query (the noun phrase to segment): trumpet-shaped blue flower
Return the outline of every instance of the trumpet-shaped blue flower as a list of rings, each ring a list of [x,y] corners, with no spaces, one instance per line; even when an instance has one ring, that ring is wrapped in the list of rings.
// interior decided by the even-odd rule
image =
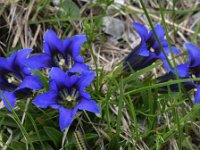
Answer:
[[[100,112],[99,108],[95,102],[95,101],[91,100],[90,94],[84,90],[86,89],[84,88],[88,87],[95,76],[93,72],[87,71],[79,75],[77,74],[71,74],[69,70],[69,72],[63,72],[60,68],[54,67],[53,67],[50,72],[50,79],[49,86],[50,88],[48,92],[42,94],[37,96],[33,101],[33,102],[37,107],[46,108],[49,106],[55,109],[58,109],[60,114],[59,118],[59,122],[60,128],[62,131],[66,128],[68,128],[72,122],[75,115],[78,110],[86,110],[92,112],[96,114],[99,114]]]
[[[10,110],[14,107],[16,100],[16,94],[19,92],[23,92],[23,94],[26,94],[30,92],[30,89],[34,90],[38,90],[42,88],[42,84],[40,78],[36,76],[31,74],[31,72],[26,65],[26,60],[27,62],[28,56],[32,50],[30,49],[23,49],[16,52],[14,52],[11,56],[6,58],[0,57],[0,90],[2,91],[0,95],[0,98],[3,100],[4,104],[8,110]]]
[[[141,43],[133,49],[131,53],[129,53],[129,55],[124,59],[123,66],[123,70],[126,72],[130,72],[131,70],[136,71],[140,69],[144,68],[152,64],[156,59],[152,59],[152,57],[143,56],[139,54],[140,50]]]
[[[193,73],[198,77],[200,77],[200,58],[199,60],[200,54],[200,49],[193,44],[189,43],[185,43],[184,45],[187,49],[188,51],[188,55],[189,59],[188,63],[190,70]]]
[[[158,80],[161,84],[161,82],[166,82],[170,80],[175,80],[176,78],[176,72],[180,80],[181,79],[191,78],[191,76],[189,74],[189,69],[188,64],[181,64],[176,67],[176,69],[174,68],[170,69],[172,70],[170,71],[163,76],[159,77]],[[184,82],[183,81],[182,86],[186,91],[188,91],[196,87],[195,83],[193,82]],[[173,84],[169,86],[172,91],[178,91],[178,84]],[[164,92],[167,91],[167,87],[164,87],[160,90]]]
[[[188,66],[190,69],[190,73],[196,76],[196,77],[200,77],[200,58],[199,60],[200,56],[200,49],[193,44],[189,43],[185,43],[184,45],[188,50],[189,57]],[[195,103],[199,103],[200,101],[200,83],[197,83],[197,89],[195,97]]]
[[[151,52],[151,48],[153,48],[153,53],[157,54],[158,56],[161,52],[162,54],[161,48],[157,40],[156,39],[154,34],[152,30],[151,30],[148,32],[147,28],[141,24],[137,23],[133,23],[133,25],[136,30],[141,38],[141,41],[140,50],[139,54],[143,56],[149,56]],[[170,52],[170,51],[168,43],[165,39],[165,33],[163,28],[162,25],[158,24],[157,23],[154,27],[154,29],[164,50],[167,56]],[[172,46],[172,50],[175,54],[179,54],[179,50]]]
[[[84,64],[84,60],[82,56],[80,56],[80,51],[81,47],[86,41],[86,36],[84,35],[75,35],[74,37],[70,38],[66,38],[63,40],[59,39],[56,34],[53,30],[48,30],[45,34],[43,38],[44,40],[44,44],[43,46],[44,52],[41,54],[33,56],[30,58],[28,63],[29,67],[33,69],[37,69],[53,67],[59,67],[65,71],[71,68],[72,68],[71,71],[79,72],[80,73],[85,70],[89,70],[88,66]]]
[[[139,45],[129,54],[125,60],[126,63],[132,67],[132,69],[136,71],[136,70],[141,69],[149,65],[155,61],[155,60],[160,59],[162,60],[167,71],[171,70],[170,69],[169,65],[165,57],[164,53],[163,53],[159,44],[154,35],[152,30],[151,30],[148,32],[147,28],[141,24],[137,23],[133,23],[133,25],[137,32],[141,38],[141,41]],[[163,27],[159,24],[156,24],[154,28],[155,31],[159,39],[164,51],[167,57],[170,53],[170,49],[168,43],[165,39],[165,35]],[[177,50],[173,45],[172,48],[173,53],[178,54],[179,54],[179,50]]]

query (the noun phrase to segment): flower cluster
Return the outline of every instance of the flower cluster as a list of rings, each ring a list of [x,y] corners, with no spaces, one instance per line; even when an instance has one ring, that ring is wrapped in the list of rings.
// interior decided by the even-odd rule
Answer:
[[[20,96],[30,95],[32,93],[43,88],[43,85],[41,80],[38,76],[33,74],[33,70],[39,70],[44,69],[48,70],[49,74],[49,91],[36,96],[33,100],[32,103],[38,107],[45,108],[49,107],[60,110],[59,111],[60,116],[59,119],[60,128],[63,132],[64,129],[69,127],[72,122],[75,115],[78,110],[86,110],[98,114],[101,112],[98,106],[95,101],[91,99],[90,93],[86,92],[84,88],[88,87],[95,77],[95,73],[90,70],[88,66],[84,62],[84,58],[80,54],[80,50],[82,46],[86,41],[86,35],[76,35],[71,38],[66,38],[63,40],[59,39],[54,31],[48,30],[44,36],[44,43],[43,48],[44,52],[36,55],[30,55],[32,51],[31,49],[24,49],[12,54],[10,57],[6,58],[0,57],[0,90],[2,91],[0,97],[3,101],[7,109],[11,111],[15,106],[16,99]]]
[[[168,73],[161,77],[160,76],[160,81],[163,82],[164,80],[162,79],[166,79],[165,81],[169,80],[171,79],[175,79],[177,74],[180,79],[196,77],[199,78],[200,76],[200,62],[199,58],[200,54],[200,49],[198,48],[193,44],[189,43],[185,43],[184,46],[187,48],[188,52],[188,62],[187,62],[183,64],[178,65],[176,68],[172,68]],[[194,101],[195,105],[196,104],[200,102],[200,84],[199,82],[195,82],[189,81],[191,82],[186,82],[182,83],[182,85],[184,88],[184,89],[188,91],[195,88],[197,89]],[[171,85],[170,87],[173,91],[177,91],[178,90],[178,86],[175,84],[176,85]]]
[[[41,81],[39,77],[35,75],[32,74],[30,68],[27,67],[26,64],[28,57],[32,50],[30,49],[23,49],[16,52],[14,52],[11,56],[6,58],[0,57],[0,88],[1,92],[0,97],[3,100],[4,104],[8,110],[13,110],[11,109],[15,106],[16,100],[17,95],[26,95],[30,94],[33,90],[40,90],[43,86]]]
[[[86,41],[86,35],[76,35],[71,38],[66,38],[62,40],[58,38],[55,32],[49,29],[44,36],[43,52],[39,54],[31,54],[32,49],[23,49],[13,53],[11,56],[6,58],[0,56],[0,99],[2,99],[6,108],[11,112],[15,107],[16,100],[21,97],[30,96],[31,94],[35,97],[32,102],[36,106],[42,108],[50,107],[59,111],[59,123],[61,131],[69,127],[78,110],[85,110],[96,114],[100,114],[100,109],[94,100],[92,100],[91,95],[85,90],[95,78],[95,73],[91,71],[89,67],[84,63],[84,59],[80,54],[81,47]],[[172,79],[176,79],[177,76],[182,79],[196,77],[200,77],[200,61],[198,57],[200,56],[200,50],[195,45],[188,43],[184,44],[188,51],[189,58],[187,63],[176,66],[176,68],[172,68],[168,59],[170,53],[170,49],[172,53],[176,55],[180,54],[180,51],[173,46],[170,48],[168,43],[165,37],[164,29],[160,24],[156,24],[153,30],[148,31],[146,27],[138,23],[133,23],[133,26],[141,38],[140,44],[136,47],[133,50],[123,61],[123,72],[137,71],[150,65],[158,59],[162,61],[166,70],[166,74],[158,78],[158,82],[164,82]],[[197,88],[195,99],[195,103],[200,103],[200,83],[191,81],[182,83],[182,86],[188,91],[192,89]],[[43,89],[44,87],[42,79],[33,72],[36,70],[46,70],[48,79],[49,90],[43,93],[39,94],[35,91]],[[178,84],[174,84],[169,87],[173,91],[179,91]],[[165,92],[167,88],[163,87],[163,91]]]
[[[186,43],[183,45],[187,48],[188,52],[188,56],[189,58],[187,63],[182,64],[178,65],[174,68],[170,68],[169,62],[167,57],[170,53],[170,48],[165,38],[165,35],[163,27],[159,24],[156,24],[154,27],[155,35],[151,29],[148,33],[148,31],[146,27],[141,24],[137,23],[133,23],[133,26],[139,35],[141,39],[141,41],[139,45],[133,49],[131,53],[124,59],[123,63],[123,67],[124,71],[129,72],[133,70],[134,71],[144,68],[150,65],[156,61],[158,59],[160,59],[163,63],[167,73],[161,77],[157,78],[158,82],[165,82],[167,81],[176,79],[178,74],[178,78],[183,79],[185,79],[195,77],[200,77],[200,58],[199,60],[200,53],[200,49],[199,49],[194,45],[190,43]],[[199,103],[200,101],[200,83],[198,82],[195,83],[191,81],[189,82],[184,82],[181,84],[183,88],[187,91],[196,88],[197,90],[195,97],[195,102],[193,103]],[[169,87],[173,91],[178,91],[179,89],[178,84],[174,84]],[[173,54],[178,55],[176,54],[180,54],[180,51],[173,46],[171,48]],[[166,92],[168,88],[164,87],[159,91],[162,92]],[[156,38],[157,35],[158,41]]]

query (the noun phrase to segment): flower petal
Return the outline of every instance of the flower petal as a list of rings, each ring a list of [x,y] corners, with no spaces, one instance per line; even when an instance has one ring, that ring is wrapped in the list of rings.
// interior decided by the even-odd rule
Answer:
[[[164,67],[167,73],[168,72],[169,72],[171,68],[167,60],[165,59],[167,58],[163,58],[162,61],[164,65]]]
[[[174,46],[172,46],[172,52],[177,55],[179,55],[181,53],[180,50],[179,50]]]
[[[26,88],[35,90],[39,90],[43,88],[42,82],[40,78],[38,76],[34,75],[30,76],[26,76],[18,88],[17,86],[17,89],[15,91],[17,92],[18,91]]]
[[[67,75],[69,74],[64,72],[64,71],[57,67],[53,67],[50,72],[50,76],[51,80],[54,80],[58,88],[59,89],[60,89],[64,87],[70,87],[74,85],[77,81],[79,77],[75,75]]]
[[[75,63],[71,69],[67,71],[69,72],[80,73],[80,74],[86,71],[90,71],[89,66],[85,65],[87,64],[81,63]]]
[[[55,82],[58,88],[59,87],[63,87],[65,85],[64,82],[67,82],[66,77],[66,73],[64,71],[57,67],[53,67],[50,71],[50,79],[55,81]]]
[[[57,93],[54,92],[54,91],[51,91],[44,93],[37,96],[32,102],[32,103],[38,107],[45,108],[49,107],[47,106],[53,106],[51,105],[55,106],[53,105],[58,105],[56,101]]]
[[[66,56],[68,52],[71,41],[71,38],[66,38],[63,40],[63,43],[62,47],[61,52],[63,55],[63,57],[64,55],[66,59],[68,57]]]
[[[194,103],[197,104],[200,102],[200,85],[198,85],[197,88],[196,94],[194,100],[195,100]]]
[[[189,69],[187,64],[181,64],[177,66],[177,70],[179,77],[184,78],[189,77]],[[176,72],[175,67],[174,69],[173,67],[172,71],[175,75]]]
[[[59,115],[60,113],[59,118],[59,123],[61,131],[64,131],[64,129],[68,128],[71,124],[76,113],[78,109],[76,108],[75,108],[71,110],[68,109],[63,107],[60,107],[59,110]]]
[[[163,26],[159,24],[156,24],[154,27],[154,29],[160,41],[161,40],[162,41],[164,39],[165,33]],[[154,37],[154,39],[156,39],[154,34],[152,29],[149,33],[149,38]]]
[[[44,47],[44,52],[51,56],[53,56],[51,55],[59,51],[60,52],[62,48],[62,40],[59,39],[56,34],[53,30],[48,30],[45,34],[43,38],[44,39],[44,43],[43,47],[44,45],[43,49]]]
[[[78,81],[79,77],[79,75],[78,77],[75,73],[75,75],[71,75],[71,72],[68,72],[66,78],[66,82],[64,82],[65,86],[70,88],[70,87],[74,86],[77,81]]]
[[[166,71],[169,72],[171,69],[170,65],[163,53],[160,53],[158,56],[158,57],[163,63]]]
[[[151,52],[150,53],[148,57],[145,58],[147,59],[144,59],[144,60],[140,62],[138,70],[139,69],[141,69],[146,67],[150,65],[154,62],[159,58],[155,53]]]
[[[15,65],[19,66],[20,68],[21,69],[25,67],[25,64],[24,63],[28,57],[28,56],[32,51],[32,49],[26,48],[27,49],[22,49],[18,51],[16,57],[15,61]]]
[[[83,63],[84,60],[83,57],[80,56],[80,51],[82,46],[86,41],[87,40],[85,35],[75,35],[72,39],[70,45],[71,54],[75,62],[82,63]]]
[[[172,49],[173,54],[177,54],[176,55],[180,54],[180,51],[175,47],[173,46],[171,47]],[[170,54],[170,49],[167,45],[166,47],[163,47],[165,52],[167,56]]]
[[[2,57],[0,57],[0,63],[1,61],[0,66],[0,70],[1,72],[0,73],[2,73],[2,71],[7,70],[7,71],[11,71],[12,72],[16,70],[13,70],[14,62],[15,64],[15,59],[17,55],[16,51],[15,53],[14,51],[11,56],[6,58]]]
[[[139,23],[133,23],[133,25],[137,32],[140,36],[142,41],[146,42],[148,38],[148,32],[147,28],[143,25]]]
[[[80,89],[85,89],[83,88],[88,87],[95,77],[95,73],[91,71],[87,71],[87,72],[82,73],[79,80],[77,84],[79,88]]]
[[[54,80],[50,80],[49,85],[50,90],[52,90],[56,92],[58,92],[58,88],[56,82]]]
[[[189,59],[189,63],[190,67],[196,67],[200,65],[200,58],[199,60],[200,53],[200,49],[198,48],[193,44],[189,43],[185,43],[184,46],[188,49]]]
[[[97,104],[94,100],[90,100],[82,99],[78,105],[77,104],[78,109],[83,110],[85,110],[96,114],[100,114],[100,110]]]
[[[141,43],[139,49],[139,53],[138,54],[142,56],[149,56],[150,53],[146,46],[146,43],[142,42]]]
[[[167,41],[163,39],[164,40],[159,39],[162,47],[164,50],[167,56],[168,54],[169,56],[170,50],[168,46],[168,42]],[[156,42],[156,40],[153,36],[154,40],[153,39],[154,42],[152,46],[152,48],[160,53],[161,51],[162,53],[162,50],[158,42],[157,40]]]
[[[14,108],[16,100],[15,94],[12,92],[5,91],[1,91],[0,97],[3,101],[6,108],[10,111]]]
[[[123,69],[124,71],[128,71],[129,72],[133,70],[136,71],[142,68],[144,63],[149,57],[144,56],[140,55],[139,56],[140,47],[141,43],[140,45],[136,46],[129,54],[124,60],[124,64]]]
[[[87,99],[91,99],[91,97],[90,93],[85,91],[85,89],[79,89],[79,97],[82,98]]]
[[[25,63],[26,63],[26,67],[27,66],[31,69],[40,69],[44,68],[51,67],[51,61],[52,61],[50,56],[45,53],[41,53],[43,54],[35,55],[34,55],[28,58]]]

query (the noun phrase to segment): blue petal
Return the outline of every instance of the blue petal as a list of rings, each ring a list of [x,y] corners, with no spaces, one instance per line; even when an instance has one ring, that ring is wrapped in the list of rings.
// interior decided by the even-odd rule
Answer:
[[[91,99],[91,97],[90,93],[85,91],[85,89],[79,89],[79,97],[82,98],[87,99]]]
[[[46,53],[51,56],[52,56],[52,54],[59,52],[61,52],[62,46],[62,40],[59,39],[56,34],[53,30],[48,30],[45,34],[43,38],[44,40],[44,46],[43,44],[44,48],[43,46],[45,53]]]
[[[81,63],[75,63],[71,69],[67,71],[70,72],[80,73],[80,74],[86,71],[90,71],[89,66],[85,65],[87,64]]]
[[[54,80],[50,80],[49,85],[49,89],[53,91],[58,92],[58,90],[59,90],[55,81]]]
[[[180,50],[179,50],[174,46],[172,46],[172,50],[174,54],[179,55],[181,53]]]
[[[43,54],[35,55],[34,55],[28,58],[25,63],[27,64],[25,65],[31,69],[36,69],[36,70],[44,68],[51,67],[51,61],[52,61],[50,56],[45,53],[41,53]]]
[[[63,87],[65,85],[64,82],[68,82],[66,79],[66,73],[62,70],[60,68],[54,67],[50,70],[50,79],[55,81],[57,86],[59,87]]]
[[[169,72],[171,70],[170,65],[167,60],[163,53],[160,53],[158,56],[159,59],[162,60],[162,61],[167,72]]]
[[[133,23],[133,25],[137,32],[140,36],[142,41],[146,42],[148,38],[148,31],[146,27],[139,23]]]
[[[55,67],[53,67],[50,72],[50,78],[55,81],[57,86],[59,89],[63,87],[70,87],[74,85],[77,81],[78,80],[78,76],[74,75],[70,76],[66,73],[64,72],[59,68]]]
[[[68,109],[63,107],[60,107],[59,110],[59,115],[60,113],[59,118],[59,123],[61,131],[64,131],[64,129],[68,128],[71,124],[76,113],[78,109],[76,108],[75,108],[71,110]]]
[[[80,56],[80,51],[82,46],[86,41],[87,40],[85,35],[75,35],[72,39],[70,44],[70,48],[72,56],[75,62],[83,63],[84,61],[83,57]]]
[[[200,85],[197,86],[197,90],[194,100],[195,100],[194,103],[197,104],[200,102]]]
[[[185,43],[184,46],[188,49],[189,57],[189,63],[190,67],[196,67],[200,65],[200,58],[199,60],[200,53],[200,49],[198,48],[194,45],[190,43]]]
[[[189,77],[189,69],[187,64],[182,64],[177,66],[177,70],[179,77],[184,78]],[[176,72],[175,67],[174,69],[173,67],[172,71],[175,75]]]
[[[141,41],[138,54],[142,56],[149,56],[150,53],[146,46],[146,42],[145,44],[143,41]]]
[[[15,59],[17,55],[16,51],[15,53],[14,51],[11,56],[6,58],[2,57],[0,57],[0,70],[5,70],[13,72],[14,70],[13,69],[15,61]]]
[[[154,27],[154,29],[160,41],[162,41],[164,39],[165,33],[163,26],[159,24],[156,24]],[[149,38],[155,37],[153,31],[151,30],[149,34]]]
[[[180,51],[175,47],[173,46],[171,47],[172,49],[173,54],[177,54],[175,55],[180,54]],[[170,54],[170,49],[167,45],[167,47],[163,47],[165,52],[167,56]]]
[[[66,56],[68,52],[71,41],[72,41],[71,38],[65,38],[63,41],[62,50],[61,48],[61,52],[67,59],[67,56]]]
[[[58,105],[56,101],[57,93],[53,92],[55,91],[49,91],[51,92],[47,92],[39,95],[31,102],[38,107],[45,108],[49,107],[47,106],[53,106],[51,105],[55,106],[53,105]]]
[[[166,55],[169,55],[170,51],[169,47],[168,46],[168,42],[165,40],[163,40],[159,39],[161,44],[161,45],[165,51]],[[160,52],[162,52],[162,50],[158,42],[158,41],[155,40],[153,46],[152,44],[152,48]]]
[[[171,68],[166,58],[163,58],[162,61],[164,65],[164,69],[165,67],[166,72],[169,72]]]
[[[69,75],[72,73],[67,73],[66,80],[66,82],[64,83],[66,87],[70,88],[74,86],[78,80],[79,78],[79,76],[75,75]]]
[[[153,49],[157,50],[161,50],[161,48],[159,44],[159,43],[160,42],[163,48],[169,45],[168,44],[168,43],[164,38],[165,35],[163,27],[159,24],[156,24],[154,27],[154,29],[159,40],[160,41],[158,42],[156,39],[156,35],[155,37],[154,33],[152,29],[149,33],[148,39],[152,39],[150,40],[155,42],[151,43],[153,44],[152,47]]]
[[[12,92],[5,91],[1,91],[0,97],[3,101],[6,108],[10,111],[14,108],[16,100],[15,94]]]
[[[32,51],[32,49],[25,48],[27,49],[22,49],[18,51],[16,57],[15,61],[15,65],[19,66],[20,68],[21,69],[23,69],[25,66],[25,64],[24,64],[26,60],[28,57],[28,56]],[[20,69],[19,68],[15,68],[18,69]]]
[[[100,110],[96,102],[92,100],[90,100],[82,99],[78,105],[77,104],[78,109],[83,110],[85,110],[96,114],[100,114]]]
[[[141,63],[141,66],[144,66],[146,67],[154,62],[155,60],[159,59],[159,57],[156,53],[152,52],[150,52],[148,57],[146,57],[145,61]],[[143,68],[145,67],[141,67]]]
[[[43,88],[42,82],[40,78],[38,76],[34,75],[30,76],[26,76],[20,85],[15,91],[17,92],[18,91],[26,88],[35,90],[39,90]]]
[[[79,80],[77,84],[79,89],[85,89],[83,88],[88,87],[95,77],[95,73],[90,71],[88,71],[83,73],[82,73]]]

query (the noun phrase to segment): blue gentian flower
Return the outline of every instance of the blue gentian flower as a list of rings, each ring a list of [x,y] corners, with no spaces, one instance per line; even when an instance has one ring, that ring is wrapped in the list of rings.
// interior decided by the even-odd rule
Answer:
[[[185,43],[184,46],[188,49],[189,59],[188,64],[190,71],[191,74],[196,75],[194,76],[199,78],[200,76],[200,58],[199,60],[200,56],[200,49],[193,44],[189,43]],[[199,82],[195,83],[197,84],[197,89],[195,97],[195,103],[199,103],[200,101],[200,84]]]
[[[31,74],[31,70],[26,66],[26,62],[28,58],[29,54],[33,51],[30,49],[23,49],[13,53],[12,54],[11,56],[6,58],[0,57],[0,91],[1,89],[2,93],[0,96],[1,99],[3,100],[4,104],[8,110],[10,110],[15,107],[14,106],[16,101],[16,95],[21,92],[24,94],[30,94],[30,89],[34,90],[38,90],[42,88],[42,83],[39,77]],[[9,101],[10,105],[6,102]]]
[[[176,72],[179,78],[180,79],[184,79],[191,78],[191,76],[189,74],[189,69],[188,64],[181,64],[177,66],[176,65],[176,69],[174,68],[173,68],[168,72],[164,75],[158,78],[158,82],[160,83],[162,82],[166,82],[171,80],[175,80],[176,78]],[[181,83],[181,84],[184,89],[184,90],[188,91],[196,87],[195,83],[190,81],[191,82],[185,82]],[[169,86],[171,90],[176,92],[177,91],[179,90],[178,84],[173,84]],[[165,92],[168,90],[167,87],[163,87],[160,91]]]
[[[156,59],[152,59],[152,57],[147,56],[143,56],[139,54],[140,50],[140,47],[141,43],[133,49],[131,53],[128,54],[130,55],[126,55],[128,56],[124,59],[123,64],[123,69],[125,72],[136,71],[144,68],[152,64]]]
[[[155,54],[159,55],[159,54],[163,52],[161,52],[161,48],[157,40],[156,39],[154,34],[152,30],[151,30],[148,32],[147,28],[141,24],[137,23],[133,23],[133,25],[136,30],[141,38],[141,41],[140,50],[139,54],[143,56],[149,56],[151,52],[151,48],[153,48]],[[156,24],[154,27],[154,29],[157,35],[164,50],[167,56],[170,52],[170,51],[168,43],[165,39],[165,34],[164,29],[161,24]],[[176,48],[172,46],[172,50],[175,54],[179,54],[180,52]]]
[[[141,38],[141,41],[139,45],[129,54],[125,60],[125,62],[129,64],[132,68],[134,70],[142,69],[142,68],[146,67],[151,64],[156,60],[158,59],[162,60],[167,71],[171,70],[170,69],[170,67],[166,59],[164,54],[161,49],[161,48],[154,35],[152,30],[151,30],[148,32],[147,28],[141,24],[137,23],[133,23],[133,25],[137,32]],[[156,24],[154,28],[154,29],[156,33],[165,52],[165,53],[167,57],[170,53],[170,49],[168,43],[165,39],[165,35],[163,27],[159,24]],[[173,46],[172,45],[172,50],[174,54],[179,54],[180,52]],[[139,62],[135,62],[138,60],[140,60]]]
[[[188,62],[189,67],[192,72],[193,73],[198,77],[200,77],[200,58],[199,60],[200,53],[200,49],[193,44],[189,43],[185,43],[184,46],[187,48],[188,52],[189,61]]]
[[[84,64],[84,59],[80,54],[81,47],[86,41],[86,36],[84,35],[75,35],[74,37],[70,38],[66,38],[63,40],[57,37],[56,33],[52,30],[48,30],[45,34],[43,38],[44,39],[44,43],[43,47],[44,51],[43,53],[38,55],[32,56],[29,60],[28,66],[33,69],[49,68],[54,67],[59,67],[63,70],[67,70],[71,68],[72,68],[71,71],[79,72],[80,73],[85,70],[89,70],[88,66]]]
[[[48,92],[42,94],[37,96],[33,101],[33,102],[37,107],[46,108],[49,106],[55,109],[58,109],[60,114],[59,118],[59,122],[60,128],[62,131],[66,128],[68,128],[72,122],[75,115],[78,110],[86,110],[92,112],[96,114],[99,114],[100,112],[99,108],[95,102],[95,101],[91,100],[91,97],[89,93],[85,91],[85,88],[89,86],[91,82],[94,78],[95,77],[94,73],[90,71],[84,72],[81,74],[71,74],[70,71],[66,72],[63,72],[60,68],[54,67],[53,67],[50,72],[50,79],[49,86],[50,88]]]

